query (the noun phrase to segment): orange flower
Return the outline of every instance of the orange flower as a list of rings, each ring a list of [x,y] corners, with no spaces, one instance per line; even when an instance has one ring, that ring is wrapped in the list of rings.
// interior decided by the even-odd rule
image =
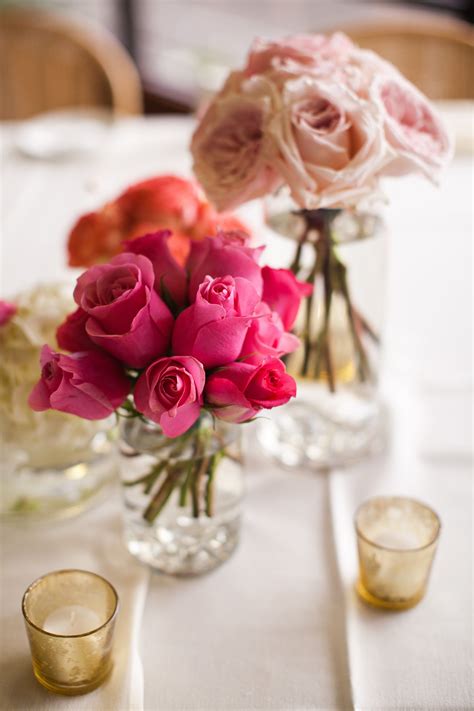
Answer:
[[[207,201],[198,185],[192,181],[170,175],[163,175],[139,182],[129,187],[113,201],[108,203],[100,210],[83,215],[76,223],[69,234],[68,244],[69,266],[90,266],[98,262],[106,261],[121,251],[122,242],[159,229],[170,229],[173,233],[169,245],[173,255],[183,264],[190,249],[190,240],[200,240],[207,236],[214,236],[218,229],[249,231],[235,215],[228,213],[217,213]]]

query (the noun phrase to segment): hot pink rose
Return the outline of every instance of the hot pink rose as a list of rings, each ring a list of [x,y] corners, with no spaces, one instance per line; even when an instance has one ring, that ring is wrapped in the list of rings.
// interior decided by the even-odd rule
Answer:
[[[185,270],[174,258],[169,249],[168,242],[171,236],[171,231],[163,230],[125,242],[125,251],[143,255],[151,261],[155,275],[155,290],[163,296],[164,290],[168,293],[176,305],[182,305],[186,300],[187,280]]]
[[[199,287],[195,303],[186,309],[178,316],[173,333],[172,345],[174,353],[193,356],[203,363],[206,368],[211,368],[231,362],[239,356],[255,307],[259,301],[259,295],[251,282],[243,278],[227,276],[215,278],[208,276]]]
[[[371,97],[382,112],[386,138],[390,146],[396,153],[396,158],[388,166],[384,172],[391,175],[402,175],[418,170],[431,180],[435,181],[440,171],[448,162],[452,155],[452,144],[440,118],[431,103],[409,82],[399,75],[393,73],[389,75],[381,75],[375,81],[371,90]]]
[[[246,75],[259,74],[274,69],[283,69],[294,63],[299,66],[300,71],[304,69],[309,70],[316,67],[322,67],[330,62],[343,61],[355,46],[348,37],[340,32],[329,36],[318,34],[300,34],[283,38],[279,40],[268,40],[258,37],[252,44],[244,71]]]
[[[214,277],[230,275],[234,277],[242,277],[251,282],[260,295],[262,291],[262,282],[261,269],[257,263],[263,248],[252,248],[246,245],[248,236],[243,233],[235,232],[221,232],[215,237],[206,239],[198,243],[193,243],[186,265],[187,270],[190,276],[189,295],[192,302],[200,285],[208,274]]]
[[[191,149],[194,160],[194,171],[205,190],[207,195],[219,210],[231,209],[247,201],[264,195],[272,191],[282,182],[272,166],[272,160],[275,147],[271,136],[267,129],[272,116],[273,108],[268,96],[260,96],[251,89],[245,94],[241,91],[235,92],[230,88],[217,96],[207,110],[192,138]]]
[[[72,352],[92,350],[97,347],[87,333],[86,328],[87,321],[90,319],[89,314],[79,307],[76,311],[68,315],[65,321],[58,328],[56,332],[56,338],[59,348]]]
[[[9,322],[12,317],[13,317],[17,310],[16,305],[6,301],[0,299],[0,326],[2,326]]]
[[[147,417],[160,425],[165,435],[171,437],[179,436],[189,429],[199,417],[202,403],[202,396],[205,380],[204,368],[200,362],[192,357],[175,356],[160,359],[148,366],[139,378],[135,387],[134,398],[136,408]]]
[[[373,192],[379,172],[388,162],[386,144],[381,127],[381,115],[375,106],[357,100],[348,89],[336,82],[307,77],[302,77],[286,83],[281,95],[281,110],[270,128],[280,152],[276,162],[291,190],[293,198],[300,207],[310,209],[325,207],[343,207],[357,203],[361,197]]]
[[[267,266],[262,269],[262,275],[264,284],[263,289],[263,301],[269,305],[272,311],[277,312],[286,330],[291,330],[296,320],[302,299],[309,296],[313,292],[313,287],[310,283],[298,281],[291,270],[285,269],[275,269]]]
[[[168,308],[155,291],[154,286],[155,275],[150,260],[142,255],[124,253],[112,259],[110,263],[92,267],[79,277],[74,293],[75,302],[90,316],[86,324],[86,331],[92,341],[110,353],[127,366],[141,368],[147,365],[158,356],[163,355],[168,348],[173,322],[173,318]]]
[[[106,418],[116,410],[123,402],[130,390],[130,383],[121,366],[112,357],[97,351],[76,353],[70,356],[56,353],[46,345],[42,348],[40,361],[42,368],[41,377],[29,396],[29,405],[33,410],[42,411],[50,408],[79,416],[85,419],[93,420]]]
[[[284,365],[279,359],[271,358],[257,366],[243,362],[231,364],[218,370],[207,379],[205,391],[205,399],[217,417],[227,421],[238,423],[251,419],[263,409],[268,409],[285,404],[292,397],[296,396],[296,384],[293,378],[286,373]]]
[[[292,334],[286,332],[280,317],[276,312],[271,310],[267,303],[261,302],[256,308],[254,313],[258,318],[253,319],[248,330],[239,358],[246,363],[257,364],[269,357],[278,357],[292,352],[297,349],[300,343],[299,339]]]

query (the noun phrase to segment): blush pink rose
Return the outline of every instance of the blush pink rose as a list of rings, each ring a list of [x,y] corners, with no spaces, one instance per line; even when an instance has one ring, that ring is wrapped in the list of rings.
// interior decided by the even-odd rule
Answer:
[[[17,310],[16,305],[6,301],[0,299],[0,326],[2,326],[9,322],[15,314]]]
[[[271,358],[256,366],[245,362],[233,363],[217,371],[207,378],[205,392],[205,399],[215,416],[226,421],[238,423],[251,419],[263,409],[270,409],[284,404],[296,395],[296,384],[293,378],[285,372],[285,367],[281,360],[275,358]]]
[[[286,330],[291,330],[295,323],[302,299],[311,295],[313,287],[310,283],[298,281],[292,271],[285,269],[275,269],[267,266],[262,269],[262,275],[264,284],[262,298],[269,306],[271,310],[277,312]]]
[[[116,256],[107,264],[92,267],[78,278],[74,294],[75,301],[89,316],[86,325],[86,332],[93,342],[130,367],[141,368],[166,352],[169,344],[173,322],[173,318],[168,308],[154,289],[155,274],[150,260],[144,256],[127,253]]]
[[[186,269],[189,275],[189,298],[193,301],[199,286],[208,274],[214,277],[230,275],[234,277],[242,277],[251,282],[259,294],[261,294],[263,285],[260,267],[257,263],[263,248],[253,248],[247,246],[248,236],[244,233],[234,231],[230,232],[220,232],[216,237],[208,238],[198,243],[193,243],[186,265]]]
[[[274,169],[272,163],[275,147],[272,137],[267,129],[273,112],[271,101],[268,96],[260,96],[251,89],[245,92],[245,84],[234,93],[232,88],[218,94],[210,105],[192,137],[191,150],[194,161],[194,171],[209,198],[219,210],[231,209],[245,202],[262,196],[272,191],[281,183],[281,179]]]
[[[179,306],[183,305],[186,299],[187,283],[186,273],[183,267],[175,260],[170,251],[168,243],[172,233],[167,230],[157,231],[129,241],[125,243],[125,251],[143,255],[149,259],[153,266],[155,277],[155,290],[163,297],[165,292],[169,294],[174,303]]]
[[[134,392],[134,400],[136,408],[149,419],[159,424],[167,437],[177,437],[189,429],[199,417],[202,404],[202,394],[205,382],[205,374],[203,366],[199,361],[192,357],[184,356],[174,356],[167,358],[162,358],[151,364],[141,375],[137,382]]]
[[[354,46],[350,39],[342,33],[336,33],[329,36],[318,34],[300,34],[286,37],[280,40],[268,40],[258,37],[251,46],[244,72],[247,76],[258,74],[274,69],[284,69],[294,64],[298,66],[300,71],[316,68],[330,67],[335,62],[343,62]]]
[[[380,112],[372,105],[358,100],[342,84],[308,77],[303,77],[286,82],[281,97],[281,110],[272,122],[270,130],[279,148],[279,155],[276,162],[288,185],[295,201],[301,208],[314,209],[325,207],[350,207],[375,189],[379,172],[388,162],[387,148],[382,129]]]
[[[79,307],[72,313],[67,316],[65,321],[58,328],[56,332],[56,338],[59,348],[71,352],[85,351],[97,348],[96,344],[92,341],[86,330],[86,325],[89,318],[89,314]]]
[[[386,140],[396,154],[396,158],[389,164],[384,172],[390,175],[402,175],[416,171],[421,172],[429,179],[435,181],[439,173],[449,161],[452,156],[453,148],[450,139],[441,119],[430,102],[409,82],[399,75],[393,73],[389,75],[381,75],[374,82],[371,92],[371,97],[382,112]]]
[[[299,339],[294,335],[285,331],[281,318],[276,312],[271,310],[267,303],[263,302],[257,305],[254,313],[258,318],[253,319],[248,329],[239,359],[246,363],[257,364],[269,357],[278,357],[292,352],[297,349],[300,344]]]
[[[194,356],[208,369],[231,362],[239,356],[248,329],[252,319],[252,314],[260,298],[255,288],[250,281],[239,277],[234,278],[230,276],[213,278],[208,276],[199,287],[195,302],[178,316],[174,328],[172,342],[173,353]]]
[[[76,353],[70,356],[56,353],[46,345],[42,348],[40,360],[42,368],[41,377],[29,396],[29,404],[32,409],[38,411],[54,409],[90,420],[103,419],[113,413],[123,402],[130,390],[130,383],[121,366],[112,357],[97,351]]]

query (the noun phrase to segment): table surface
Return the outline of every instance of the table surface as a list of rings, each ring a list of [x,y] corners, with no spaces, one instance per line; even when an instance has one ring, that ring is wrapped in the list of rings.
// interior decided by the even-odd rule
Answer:
[[[472,344],[471,157],[457,155],[439,190],[417,178],[386,182],[390,203],[384,210],[389,232],[389,250],[383,390],[390,411],[392,436],[387,452],[347,470],[318,475],[307,471],[284,471],[264,458],[248,433],[247,492],[241,544],[229,563],[208,576],[192,580],[171,580],[152,575],[114,551],[119,537],[119,501],[114,494],[106,504],[69,523],[4,533],[2,627],[5,641],[0,681],[4,709],[146,709],[150,711],[304,709],[469,709],[474,703],[470,672],[472,659],[472,498],[471,450]],[[190,160],[186,149],[192,127],[191,119],[122,119],[96,154],[53,162],[31,160],[17,153],[12,144],[13,127],[4,126],[2,138],[2,296],[9,296],[40,281],[70,279],[74,273],[65,267],[65,240],[69,228],[81,213],[93,209],[134,181],[166,171],[190,175]],[[145,686],[135,683],[132,696],[93,694],[79,701],[52,697],[35,685],[26,663],[28,653],[18,608],[22,591],[34,577],[49,569],[84,564],[112,577],[124,590],[123,655],[115,672],[140,679],[141,670],[135,647],[140,651]],[[378,612],[360,604],[353,590],[356,563],[351,519],[360,501],[380,493],[415,495],[438,509],[444,527],[427,597],[417,608],[401,614]],[[281,241],[273,239],[267,250],[269,261],[276,266],[282,261]],[[254,227],[262,220],[259,206],[250,206],[244,214]]]

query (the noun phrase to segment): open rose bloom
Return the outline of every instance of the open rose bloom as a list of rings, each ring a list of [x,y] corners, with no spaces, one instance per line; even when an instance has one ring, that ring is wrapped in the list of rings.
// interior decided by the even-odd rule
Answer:
[[[87,213],[79,218],[71,230],[68,240],[68,257],[70,266],[88,266],[105,261],[121,252],[125,242],[150,232],[165,229],[172,230],[168,248],[181,265],[188,255],[191,241],[198,241],[209,235],[215,235],[218,230],[246,229],[235,215],[227,213],[217,213],[207,200],[197,182],[172,175],[160,175],[129,186],[125,191],[96,211]]]
[[[451,156],[451,144],[441,120],[428,100],[390,64],[371,52],[360,49],[341,33],[330,35],[298,35],[277,41],[255,40],[242,70],[232,72],[224,86],[211,103],[196,130],[191,144],[195,173],[211,201],[221,210],[233,208],[251,199],[260,197],[286,183],[297,206],[306,209],[355,207],[362,198],[375,192],[380,177],[418,172],[434,181]]]

